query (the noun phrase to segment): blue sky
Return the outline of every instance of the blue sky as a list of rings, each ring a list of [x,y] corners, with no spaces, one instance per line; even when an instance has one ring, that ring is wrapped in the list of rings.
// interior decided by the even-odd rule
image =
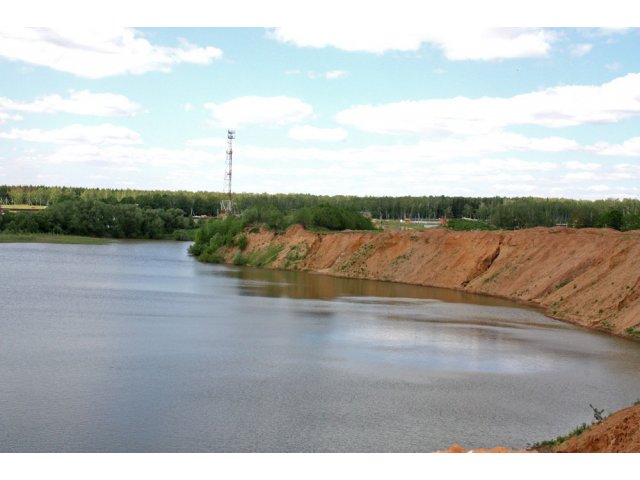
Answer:
[[[509,29],[401,26],[380,28],[317,24],[276,28],[116,28],[0,29],[0,183],[123,188],[207,190],[219,191],[223,189],[226,128],[236,128],[233,189],[247,192],[379,195],[559,196],[577,198],[640,197],[640,29],[555,28],[525,28]]]

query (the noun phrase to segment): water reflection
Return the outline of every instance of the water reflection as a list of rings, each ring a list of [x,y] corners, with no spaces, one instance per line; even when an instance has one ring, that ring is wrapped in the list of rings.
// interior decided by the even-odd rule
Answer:
[[[590,403],[611,411],[635,401],[640,390],[640,345],[580,329],[544,317],[541,312],[487,297],[408,285],[334,278],[318,275],[201,264],[188,257],[184,244],[139,242],[101,246],[0,245],[0,406],[0,451],[432,451],[458,441],[470,447],[503,444],[519,447],[536,440],[554,437],[591,418]]]
[[[343,278],[305,272],[259,269],[247,267],[229,267],[214,272],[213,274],[241,280],[238,286],[240,294],[250,296],[281,297],[304,299],[331,299],[339,297],[353,297],[352,301],[389,303],[389,299],[402,298],[429,299],[452,303],[461,303],[477,305],[498,305],[514,307],[513,302],[496,298],[447,289],[397,283]]]

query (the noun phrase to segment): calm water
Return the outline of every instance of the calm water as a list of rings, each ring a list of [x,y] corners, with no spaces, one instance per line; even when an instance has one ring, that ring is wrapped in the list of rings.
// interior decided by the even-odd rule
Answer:
[[[323,276],[199,264],[187,255],[185,243],[142,242],[99,245],[0,244],[0,451],[132,451],[136,452],[197,451],[432,451],[458,442],[466,447],[505,445],[517,447],[563,434],[593,417],[589,403],[610,412],[640,399],[640,344],[586,331],[545,318],[535,310],[518,308],[510,303],[440,290],[385,283],[337,279]]]

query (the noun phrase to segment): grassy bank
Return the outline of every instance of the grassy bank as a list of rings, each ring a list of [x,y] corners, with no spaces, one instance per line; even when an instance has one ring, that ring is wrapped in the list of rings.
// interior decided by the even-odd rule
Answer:
[[[40,233],[26,234],[0,233],[0,243],[45,243],[68,244],[90,244],[98,245],[111,243],[113,240],[105,238],[100,238],[80,236],[70,235],[59,235]]]

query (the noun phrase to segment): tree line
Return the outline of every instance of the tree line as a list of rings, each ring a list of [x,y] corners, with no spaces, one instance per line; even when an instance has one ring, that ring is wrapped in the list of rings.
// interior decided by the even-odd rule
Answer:
[[[0,232],[19,233],[45,233],[117,238],[139,238],[152,239],[165,238],[170,235],[177,240],[186,240],[192,238],[188,231],[195,227],[194,220],[178,208],[160,209],[143,208],[134,204],[111,204],[96,200],[77,199],[62,200],[37,213],[23,212],[6,212],[0,216]]]
[[[577,200],[560,198],[517,197],[403,196],[399,197],[383,196],[331,196],[298,194],[236,193],[234,199],[236,208],[241,212],[254,208],[282,212],[290,212],[323,204],[335,206],[359,212],[367,212],[375,219],[391,219],[410,218],[414,219],[469,218],[486,222],[498,228],[511,229],[542,226],[566,225],[578,228],[589,227],[607,227],[622,230],[640,229],[640,199]],[[187,215],[218,215],[220,202],[224,197],[223,192],[153,191],[126,189],[109,189],[31,186],[5,186],[0,186],[0,203],[22,203],[51,206],[64,201],[77,199],[100,202],[111,205],[132,204],[144,209],[180,209]]]

